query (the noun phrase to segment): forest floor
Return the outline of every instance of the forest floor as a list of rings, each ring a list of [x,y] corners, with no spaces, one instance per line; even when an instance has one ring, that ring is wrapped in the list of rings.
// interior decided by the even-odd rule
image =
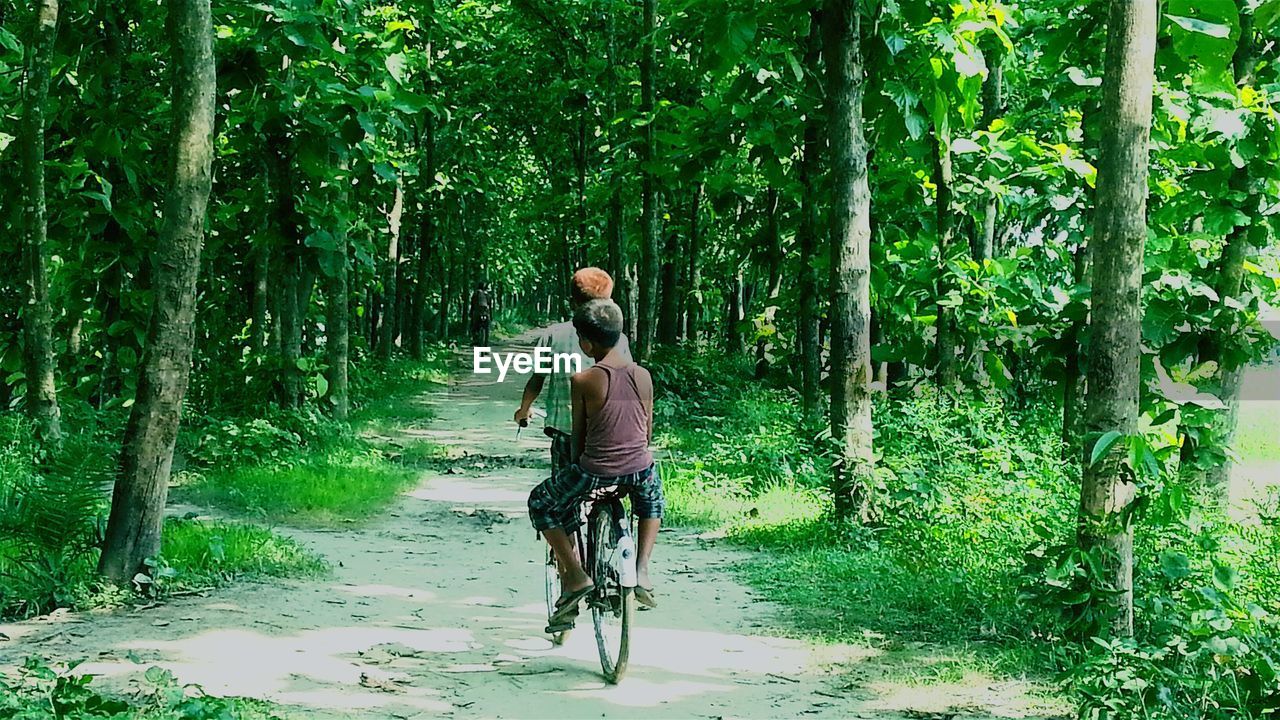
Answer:
[[[661,607],[638,615],[628,676],[616,687],[602,682],[592,633],[587,626],[575,631],[563,647],[553,647],[544,635],[543,551],[523,511],[528,490],[544,476],[545,438],[531,428],[517,441],[511,418],[524,378],[471,375],[469,357],[459,356],[449,387],[424,391],[418,401],[432,405],[436,419],[425,429],[396,429],[390,442],[435,442],[448,457],[383,514],[367,523],[325,530],[277,528],[326,558],[335,568],[329,578],[241,584],[132,611],[57,614],[39,620],[0,626],[0,667],[17,665],[30,655],[61,662],[86,660],[77,670],[98,675],[104,688],[122,688],[148,666],[159,665],[215,695],[264,699],[311,718],[507,717],[834,718],[1012,718],[1065,716],[1066,708],[1044,686],[1025,680],[996,680],[976,672],[949,673],[948,649],[918,645],[890,650],[873,637],[864,645],[822,643],[794,634],[765,595],[744,585],[735,569],[749,558],[741,549],[679,529],[663,531],[653,570]],[[528,344],[528,335],[508,343],[511,349]]]

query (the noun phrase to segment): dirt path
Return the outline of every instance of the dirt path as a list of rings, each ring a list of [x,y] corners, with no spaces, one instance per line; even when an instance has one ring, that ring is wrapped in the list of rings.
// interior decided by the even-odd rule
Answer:
[[[544,622],[541,551],[524,514],[525,497],[542,471],[512,467],[514,460],[532,464],[546,456],[542,435],[528,430],[517,443],[510,415],[524,379],[510,376],[500,385],[460,367],[450,388],[422,396],[438,413],[430,429],[405,433],[429,437],[465,458],[448,472],[430,473],[386,515],[361,528],[328,532],[285,530],[333,562],[334,574],[326,580],[237,585],[202,597],[181,598],[145,611],[62,616],[0,627],[0,666],[35,654],[58,660],[88,659],[80,670],[104,676],[103,685],[119,685],[151,664],[169,667],[183,682],[200,683],[209,693],[266,699],[303,710],[303,717],[346,718],[556,718],[999,717],[1041,716],[1047,706],[1025,683],[992,684],[982,678],[924,684],[888,680],[889,662],[869,648],[809,643],[770,636],[777,610],[736,581],[728,568],[742,556],[682,532],[664,532],[654,566],[663,608],[639,614],[628,677],[616,688],[602,683],[592,633],[580,628],[563,647],[553,647],[541,632]]]

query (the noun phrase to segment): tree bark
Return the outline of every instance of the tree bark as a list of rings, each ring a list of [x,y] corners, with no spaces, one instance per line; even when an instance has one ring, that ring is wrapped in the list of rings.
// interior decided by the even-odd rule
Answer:
[[[983,88],[983,101],[984,123],[989,129],[994,121],[1004,115],[1004,73],[1003,66],[1005,54],[1003,45],[998,41],[992,41],[987,53],[989,73]],[[972,248],[974,259],[980,263],[993,257],[995,250],[995,239],[997,234],[998,212],[999,207],[997,198],[993,196],[987,200],[984,210],[983,224],[979,233],[975,235],[976,245]]]
[[[656,179],[652,165],[655,161],[656,145],[654,122],[656,99],[655,83],[656,65],[656,0],[643,0],[640,74],[641,78],[641,95],[640,114],[644,120],[640,156],[642,182],[641,255],[638,319],[638,359],[642,362],[648,359],[655,334],[655,321],[658,286],[658,253],[659,231]]]
[[[1215,443],[1224,448],[1233,446],[1238,426],[1243,367],[1223,362],[1224,330],[1218,330],[1202,338],[1199,356],[1200,363],[1215,362],[1219,366],[1214,378],[1217,385],[1216,390],[1225,407],[1215,415],[1211,429]],[[1250,248],[1250,236],[1256,217],[1263,215],[1255,206],[1241,208],[1246,221],[1229,232],[1218,265],[1215,291],[1219,294],[1219,312],[1232,313],[1230,302],[1238,299],[1243,287],[1244,267]],[[1242,88],[1253,84],[1253,68],[1257,60],[1257,47],[1253,13],[1242,11],[1240,20],[1241,36],[1233,61],[1237,85]],[[1224,507],[1229,499],[1229,483],[1232,472],[1232,462],[1229,455],[1223,462],[1204,471],[1199,479],[1210,502]],[[1255,201],[1250,188],[1250,172],[1248,166],[1234,169],[1229,182],[1231,194],[1245,197],[1248,204]]]
[[[825,0],[822,17],[828,111],[829,157],[834,199],[831,216],[831,435],[836,444],[831,487],[837,518],[868,520],[871,511],[872,439],[872,404],[870,392],[870,194],[868,172],[868,148],[864,133],[862,107],[865,79],[859,39],[860,28],[859,5],[853,0]]]
[[[666,232],[666,239],[661,266],[661,289],[659,319],[657,338],[658,344],[675,345],[679,340],[679,319],[680,267],[678,263],[681,253],[677,227],[673,224],[665,228]]]
[[[23,182],[23,232],[22,255],[26,289],[23,312],[24,367],[27,387],[26,410],[42,439],[55,446],[61,443],[62,433],[55,381],[56,363],[52,338],[52,313],[47,265],[47,211],[45,193],[45,107],[49,91],[52,55],[58,20],[58,0],[39,0],[27,52],[21,130],[21,159]]]
[[[820,141],[821,121],[817,106],[821,96],[821,52],[822,44],[820,14],[816,9],[810,14],[810,29],[804,57],[806,72],[806,90],[815,105],[807,117],[803,135],[799,179],[802,193],[797,242],[799,250],[797,344],[800,373],[803,416],[806,425],[817,425],[821,407],[819,393],[821,362],[818,335],[819,300],[818,271],[815,265],[820,227],[818,203],[818,187],[822,146]]]
[[[1126,436],[1136,432],[1140,381],[1141,290],[1148,190],[1148,150],[1151,119],[1157,22],[1157,0],[1111,0],[1105,63],[1103,121],[1092,275],[1091,357],[1087,376],[1086,441],[1079,521],[1079,541],[1085,550],[1102,550],[1104,574],[1093,581],[1113,593],[1108,598],[1114,612],[1113,629],[1117,635],[1133,635],[1133,532],[1128,510],[1135,493],[1133,470],[1127,467],[1124,441],[1114,443],[1096,462],[1089,462],[1098,439],[1110,431]]]
[[[431,255],[435,240],[435,230],[436,194],[434,189],[436,172],[435,159],[435,137],[434,118],[429,111],[426,115],[423,140],[428,190],[423,198],[423,208],[420,220],[416,278],[417,283],[414,299],[414,311],[415,321],[410,331],[409,345],[412,356],[416,359],[422,359],[424,355],[423,339]],[[432,54],[431,34],[428,30],[427,50],[429,59]],[[434,3],[429,3],[431,22],[434,22]]]
[[[388,240],[386,262],[383,272],[382,285],[382,306],[380,335],[377,350],[378,357],[388,359],[393,352],[396,331],[397,281],[400,259],[399,245],[403,207],[403,186],[398,179],[393,204],[387,217],[388,225]]]
[[[1063,414],[1061,435],[1064,457],[1068,457],[1078,451],[1080,444],[1078,440],[1081,380],[1081,353],[1080,342],[1087,318],[1083,316],[1073,322],[1065,339],[1066,345],[1066,353],[1063,383]],[[1081,244],[1074,253],[1074,281],[1078,284],[1084,282],[1089,274],[1087,246]]]
[[[209,0],[170,0],[168,24],[174,62],[170,180],[167,186],[161,233],[155,248],[155,296],[136,398],[125,433],[119,475],[116,482],[99,570],[108,580],[126,586],[145,567],[144,561],[159,554],[172,459],[191,367],[196,306],[196,288],[212,174],[215,90],[216,85]]]
[[[688,269],[688,292],[685,335],[692,347],[697,348],[701,347],[701,337],[704,308],[704,297],[702,291],[702,267],[701,263],[702,243],[699,215],[704,187],[699,183],[695,191],[690,210],[690,231]]]
[[[954,310],[945,303],[951,288],[949,260],[954,242],[955,220],[953,201],[954,174],[951,154],[948,145],[940,135],[940,129],[934,128],[934,180],[937,190],[935,203],[939,258],[937,282],[938,303],[936,307],[936,382],[941,387],[950,387],[955,384],[956,334]]]
[[[781,292],[783,253],[778,217],[779,207],[779,197],[776,188],[770,186],[766,193],[766,207],[765,238],[766,247],[764,269],[767,281],[764,305],[757,316],[765,323],[772,324],[776,321],[776,307],[775,303]],[[768,357],[772,346],[772,339],[767,333],[760,333],[756,340],[756,354],[755,375],[756,379],[763,379],[767,376],[770,364]]]

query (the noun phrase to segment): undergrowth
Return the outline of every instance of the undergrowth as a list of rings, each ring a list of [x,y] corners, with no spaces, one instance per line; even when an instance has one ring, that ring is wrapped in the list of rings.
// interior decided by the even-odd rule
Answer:
[[[33,659],[10,676],[0,675],[0,719],[12,720],[286,720],[290,715],[266,702],[248,699],[212,697],[197,685],[181,685],[170,672],[158,667],[151,667],[131,682],[128,693],[106,694],[92,687],[94,677],[76,672],[75,663],[51,667]]]
[[[878,644],[883,650],[918,641],[959,650],[953,673],[971,671],[1056,680],[1080,702],[1082,718],[1262,717],[1280,706],[1280,636],[1274,619],[1280,597],[1280,503],[1243,525],[1228,522],[1172,483],[1153,488],[1140,507],[1135,551],[1139,630],[1134,640],[1108,641],[1098,608],[1103,598],[1081,590],[1094,557],[1074,551],[1079,467],[1060,458],[1059,411],[1050,401],[1018,410],[995,397],[965,392],[941,394],[929,385],[875,400],[875,520],[867,525],[840,525],[832,520],[822,439],[802,432],[798,399],[791,390],[752,380],[746,364],[675,351],[651,363],[659,388],[656,428],[668,454],[662,467],[671,523],[722,533],[729,541],[755,550],[739,568],[745,578],[786,609],[790,628],[812,637]],[[1242,429],[1246,440],[1259,432],[1247,422]]]

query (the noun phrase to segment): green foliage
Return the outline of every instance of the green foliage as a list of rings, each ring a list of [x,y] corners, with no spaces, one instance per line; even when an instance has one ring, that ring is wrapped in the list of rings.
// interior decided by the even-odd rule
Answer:
[[[411,471],[389,464],[376,454],[341,458],[337,456],[280,467],[246,467],[224,471],[216,470],[190,477],[190,484],[182,488],[181,496],[191,502],[225,509],[268,522],[310,525],[328,525],[347,522],[365,522],[376,518],[380,510],[411,485],[415,476]]]
[[[0,674],[0,718],[10,720],[281,720],[285,717],[265,702],[208,696],[198,685],[180,685],[170,671],[157,667],[149,667],[141,677],[132,682],[132,691],[126,696],[118,697],[102,694],[92,687],[93,676],[75,673],[77,663],[51,667],[31,658],[11,679]]]

